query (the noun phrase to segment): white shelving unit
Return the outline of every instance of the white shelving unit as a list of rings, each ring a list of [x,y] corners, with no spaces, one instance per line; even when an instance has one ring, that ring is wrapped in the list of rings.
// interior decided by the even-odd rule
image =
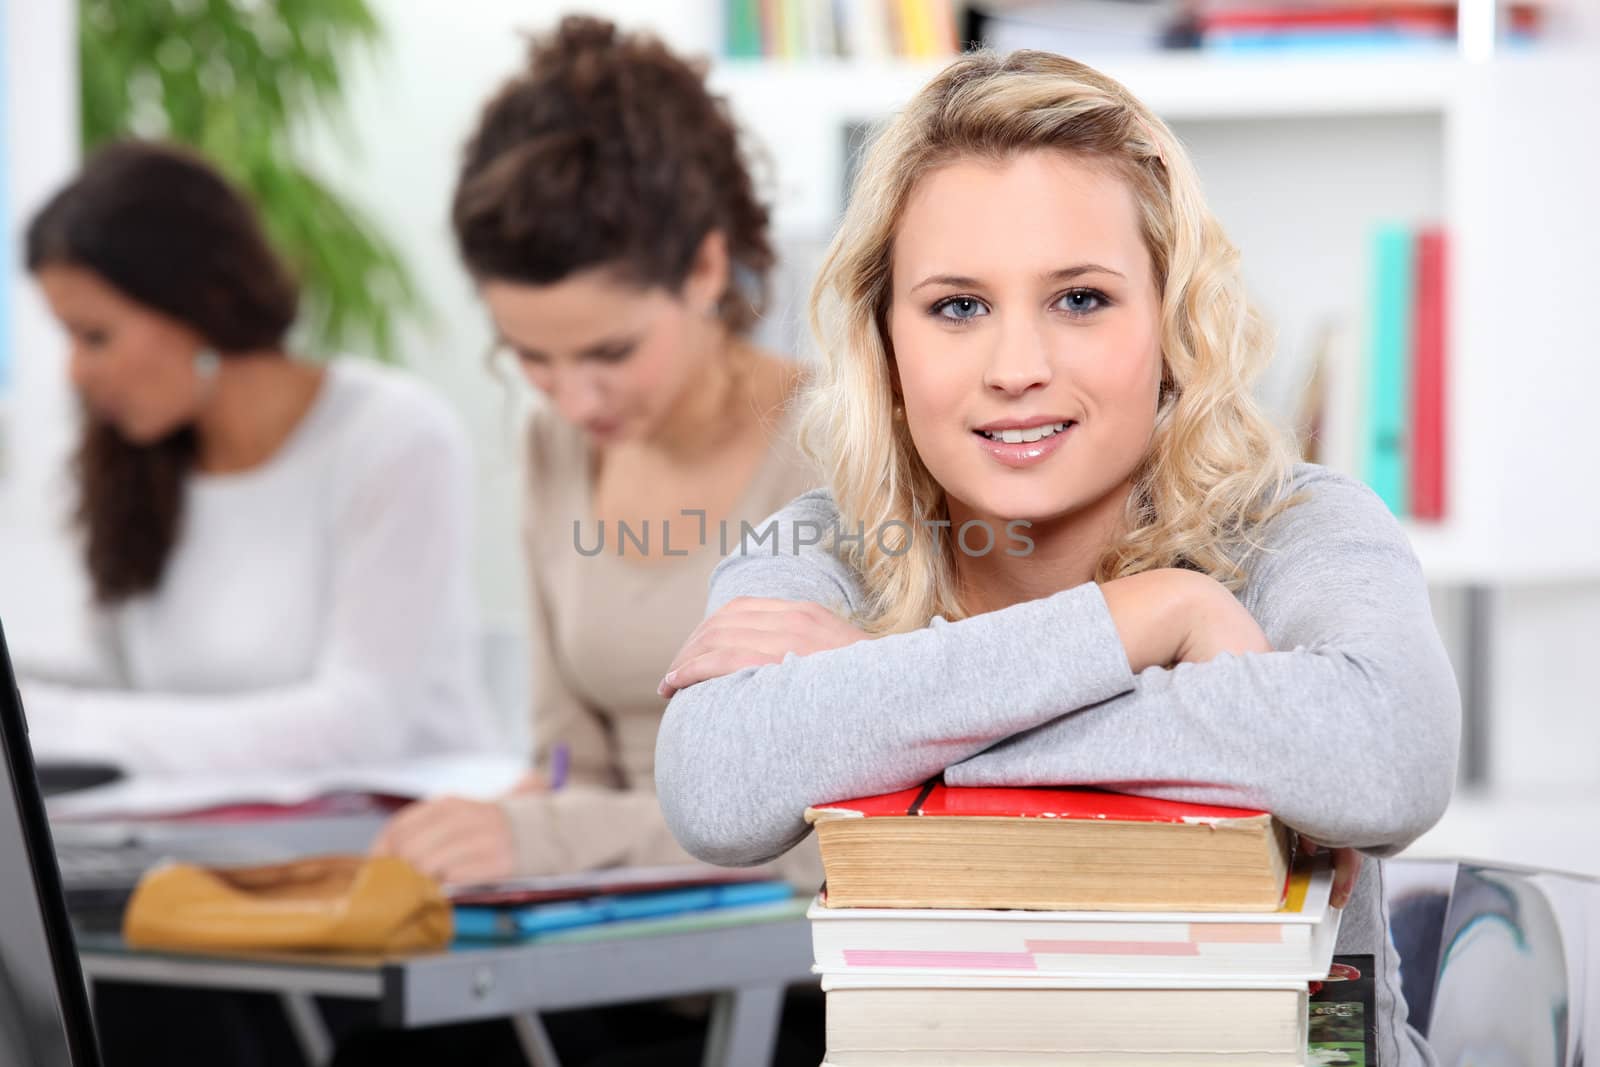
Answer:
[[[1119,80],[1171,122],[1440,115],[1449,111],[1462,67],[1451,52],[1399,60],[1379,58],[1219,58],[1179,53],[1168,56],[1109,57],[1095,65]],[[779,230],[795,231],[830,226],[836,217],[845,170],[843,128],[854,124],[878,122],[896,111],[945,66],[946,61],[740,60],[718,62],[710,75],[713,88],[727,95],[748,129],[754,130],[772,157],[780,177],[778,216]]]

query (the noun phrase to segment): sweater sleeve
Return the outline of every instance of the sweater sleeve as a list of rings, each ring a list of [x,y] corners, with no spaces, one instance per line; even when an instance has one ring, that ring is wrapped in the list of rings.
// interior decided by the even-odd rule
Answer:
[[[1441,817],[1455,779],[1461,713],[1455,678],[1432,619],[1423,576],[1402,530],[1378,498],[1362,485],[1317,468],[1302,468],[1301,502],[1280,513],[1265,529],[1244,600],[1276,651],[1143,671],[1131,691],[1037,728],[949,769],[946,781],[960,785],[1088,784],[1158,797],[1266,809],[1318,841],[1389,855],[1402,849]]]
[[[486,708],[460,706],[464,695],[435,693],[417,672],[433,651],[448,645],[470,656],[476,647],[471,634],[445,632],[461,617],[449,600],[466,592],[471,508],[469,451],[460,429],[441,409],[433,419],[414,420],[405,434],[365,443],[359,454],[329,458],[350,465],[330,506],[331,559],[324,641],[313,673],[301,682],[243,692],[196,694],[23,683],[33,745],[40,757],[108,760],[136,773],[227,772],[269,769],[310,769],[393,760],[415,752],[422,736],[444,734],[461,738],[464,745],[485,741]],[[442,717],[447,727],[423,720]]]
[[[723,865],[749,865],[770,860],[795,845],[808,831],[802,815],[807,805],[906,788],[1019,732],[1038,726],[1064,712],[1116,696],[1134,683],[1127,659],[1099,588],[1092,584],[953,624],[937,618],[930,627],[743,671],[692,686],[673,696],[658,737],[655,778],[666,823],[689,853]],[[848,570],[827,545],[789,550],[814,538],[799,538],[796,523],[832,522],[827,493],[808,493],[775,516],[777,543],[758,549],[747,540],[713,573],[711,609],[742,595],[813,601],[847,613],[858,593]]]

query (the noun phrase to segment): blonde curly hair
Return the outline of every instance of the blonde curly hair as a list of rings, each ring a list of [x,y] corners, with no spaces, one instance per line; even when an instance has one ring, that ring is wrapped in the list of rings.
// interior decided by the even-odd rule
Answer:
[[[1293,501],[1283,499],[1293,454],[1251,396],[1250,385],[1270,356],[1271,338],[1245,296],[1236,251],[1204,202],[1197,174],[1171,130],[1119,83],[1083,64],[1048,53],[1021,50],[1003,58],[982,51],[960,57],[933,80],[882,130],[861,163],[849,205],[811,294],[810,318],[822,355],[807,401],[803,438],[826,474],[844,529],[879,529],[897,521],[912,530],[948,517],[944,491],[921,461],[903,420],[897,420],[887,328],[893,241],[909,194],[928,171],[962,157],[1001,161],[1025,150],[1054,149],[1110,166],[1133,191],[1161,302],[1162,382],[1152,446],[1136,473],[1123,529],[1098,562],[1097,581],[1178,565],[1206,573],[1233,589],[1241,585],[1252,530]],[[924,627],[933,615],[964,618],[951,546],[937,538],[911,537],[887,544],[870,535],[861,541],[840,539],[841,553],[860,575],[868,597],[857,621],[873,633],[901,632]]]

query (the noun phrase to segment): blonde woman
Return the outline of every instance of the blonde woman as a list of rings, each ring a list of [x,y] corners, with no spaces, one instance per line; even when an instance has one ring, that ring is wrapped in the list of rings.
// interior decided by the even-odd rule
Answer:
[[[1338,951],[1376,956],[1382,1061],[1399,1067],[1432,1061],[1407,1024],[1381,893],[1381,865],[1357,860],[1396,852],[1440,817],[1454,782],[1460,699],[1430,616],[1421,570],[1398,525],[1366,487],[1313,466],[1296,465],[1248,393],[1270,345],[1242,290],[1236,253],[1205,205],[1194,170],[1170,131],[1118,83],[1069,59],[1022,51],[1003,60],[979,53],[954,62],[887,128],[867,158],[813,298],[824,354],[807,425],[831,487],[801,496],[776,516],[776,543],[746,544],[720,564],[711,581],[710,614],[680,652],[662,685],[673,697],[658,740],[657,785],[668,824],[691,853],[726,865],[767,861],[807,834],[801,811],[812,803],[906,788],[942,770],[952,785],[1082,783],[1175,799],[1263,807],[1340,855],[1337,895],[1348,899]]]

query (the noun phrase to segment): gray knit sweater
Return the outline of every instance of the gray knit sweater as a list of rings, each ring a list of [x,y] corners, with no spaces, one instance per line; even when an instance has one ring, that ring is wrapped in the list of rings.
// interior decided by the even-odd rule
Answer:
[[[1434,624],[1420,567],[1397,522],[1367,487],[1321,468],[1301,464],[1289,485],[1302,499],[1266,524],[1239,597],[1277,651],[1132,672],[1100,589],[1093,583],[954,623],[936,618],[924,629],[738,672],[682,690],[671,701],[658,739],[656,777],[662,812],[683,846],[705,860],[734,866],[764,862],[794,846],[809,830],[801,815],[807,805],[904,789],[942,770],[951,785],[1086,784],[1171,799],[1266,809],[1315,840],[1383,857],[1399,851],[1441,817],[1454,783],[1459,735],[1459,695]],[[832,536],[795,551],[794,523],[836,530],[839,516],[827,491],[803,494],[775,516],[779,538],[735,550],[712,575],[708,613],[739,596],[809,600],[849,613],[862,604],[861,583],[832,550]],[[1343,918],[1337,951],[1375,956],[1381,1063],[1410,1067],[1435,1062],[1407,1022],[1382,891],[1383,865],[1369,858]]]

